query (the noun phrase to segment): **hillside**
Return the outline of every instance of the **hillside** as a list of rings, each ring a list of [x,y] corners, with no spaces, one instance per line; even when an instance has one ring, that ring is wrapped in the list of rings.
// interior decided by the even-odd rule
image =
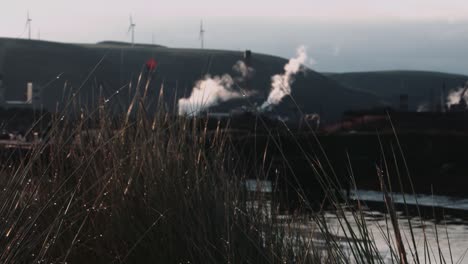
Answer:
[[[150,94],[158,96],[161,83],[164,82],[166,103],[171,107],[176,98],[189,96],[195,82],[208,73],[214,75],[228,73],[234,75],[232,66],[244,56],[242,51],[230,51],[169,48],[155,45],[138,45],[132,47],[123,43],[105,42],[98,44],[71,44],[13,39],[0,39],[0,71],[4,76],[4,83],[6,87],[6,97],[11,100],[18,100],[24,98],[26,81],[32,81],[46,87],[43,92],[43,104],[50,110],[56,109],[57,103],[63,100],[65,82],[67,87],[65,93],[70,93],[70,89],[76,92],[81,86],[80,97],[82,103],[96,100],[101,85],[106,96],[111,94],[123,85],[131,81],[135,82],[145,62],[153,56],[158,62],[158,72],[155,80],[151,85]],[[298,76],[292,88],[292,95],[305,113],[320,112],[324,120],[333,120],[339,118],[344,110],[359,109],[377,105],[379,101],[377,97],[368,93],[345,88],[336,82],[314,71],[308,70]],[[265,100],[270,90],[270,79],[272,75],[282,72],[287,60],[277,57],[252,52],[252,65],[256,72],[251,84],[257,95],[250,99],[248,104],[254,103],[260,104]],[[281,111],[290,111],[294,108],[291,100],[285,100],[274,110]],[[219,109],[247,104],[243,99],[220,105]],[[123,91],[117,99],[123,104],[130,102]],[[62,73],[60,79],[55,78]],[[92,71],[97,66],[96,70]]]
[[[468,80],[468,76],[454,74],[435,72],[413,71],[382,71],[378,72],[363,72],[341,73],[327,73],[325,75],[335,80],[344,86],[352,89],[369,92],[383,98],[389,105],[396,105],[400,94],[408,94],[409,98],[409,105],[411,110],[415,110],[422,105],[429,105],[432,103],[437,103],[446,96],[449,91],[463,85]]]

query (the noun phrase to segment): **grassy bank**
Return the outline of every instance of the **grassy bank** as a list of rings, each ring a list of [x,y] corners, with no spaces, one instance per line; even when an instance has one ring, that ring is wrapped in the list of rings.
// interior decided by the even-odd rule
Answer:
[[[136,96],[128,114],[120,117],[111,116],[106,113],[106,106],[104,102],[94,111],[83,111],[78,118],[67,118],[65,114],[56,116],[51,123],[46,137],[26,153],[13,152],[2,164],[0,174],[1,224],[0,263],[113,263],[268,263],[307,259],[309,257],[299,255],[284,243],[284,230],[276,225],[266,216],[262,203],[252,203],[252,193],[247,191],[242,167],[231,153],[227,135],[219,131],[209,134],[198,121],[170,115],[161,106],[155,115],[146,114],[144,99]]]
[[[15,152],[2,163],[0,170],[0,250],[0,263],[249,263],[384,263],[388,258],[380,254],[361,209],[348,211],[335,192],[328,192],[329,212],[337,217],[339,232],[331,229],[325,213],[321,211],[311,215],[278,215],[275,204],[260,198],[264,194],[247,190],[245,182],[248,169],[232,148],[229,136],[222,129],[207,131],[202,121],[173,115],[165,110],[161,102],[151,102],[158,106],[156,113],[147,113],[148,101],[137,94],[123,116],[112,116],[107,113],[107,100],[103,100],[95,110],[83,110],[72,118],[64,113],[55,117],[50,123],[47,136],[26,153]],[[382,228],[382,234],[387,238],[391,262],[408,263],[408,259],[420,259],[427,256],[417,254],[415,241],[402,236],[390,197],[386,197],[388,213],[388,225]],[[318,170],[310,177],[319,177],[325,190],[332,188],[325,175]],[[69,107],[73,108],[74,103],[71,97]],[[384,180],[385,174],[383,169],[380,176]]]

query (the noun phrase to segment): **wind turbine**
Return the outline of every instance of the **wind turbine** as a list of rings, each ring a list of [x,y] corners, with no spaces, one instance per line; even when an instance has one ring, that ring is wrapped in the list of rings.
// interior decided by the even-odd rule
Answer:
[[[30,17],[29,11],[28,9],[27,14],[26,26],[28,29],[28,39],[31,40],[31,25],[32,19]]]
[[[201,49],[204,49],[204,37],[205,31],[203,25],[203,20],[201,20],[200,27],[199,37],[201,42]]]
[[[132,48],[134,45],[134,41],[135,29],[136,25],[133,21],[133,19],[131,15],[130,16],[130,23],[129,28],[127,34],[130,32],[131,32],[131,38]]]

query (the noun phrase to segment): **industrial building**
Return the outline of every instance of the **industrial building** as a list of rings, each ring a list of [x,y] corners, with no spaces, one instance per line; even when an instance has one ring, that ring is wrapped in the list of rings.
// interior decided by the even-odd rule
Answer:
[[[40,86],[36,85],[32,82],[27,82],[25,85],[26,87],[24,100],[7,100],[6,95],[5,97],[7,87],[5,86],[3,81],[5,76],[0,72],[0,107],[4,109],[15,108],[41,109],[42,103],[42,99]]]

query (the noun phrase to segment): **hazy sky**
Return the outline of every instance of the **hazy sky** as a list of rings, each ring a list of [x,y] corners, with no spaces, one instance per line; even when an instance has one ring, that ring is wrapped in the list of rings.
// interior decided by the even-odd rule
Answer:
[[[27,9],[31,13],[33,38],[37,38],[40,30],[41,39],[66,42],[95,42],[103,40],[128,41],[131,37],[127,34],[129,15],[133,15],[136,25],[136,42],[151,43],[153,35],[156,43],[174,47],[199,47],[198,31],[200,18],[204,20],[206,31],[206,44],[208,48],[241,50],[249,48],[254,51],[288,57],[293,54],[296,47],[302,44],[308,46],[312,59],[309,64],[319,71],[350,71],[396,69],[413,69],[447,71],[468,74],[468,1],[456,0],[326,0],[290,0],[286,1],[266,0],[241,0],[231,1],[209,0],[180,0],[162,1],[140,0],[83,0],[79,1],[59,0],[0,0],[0,36],[11,37],[26,37],[25,24]]]

